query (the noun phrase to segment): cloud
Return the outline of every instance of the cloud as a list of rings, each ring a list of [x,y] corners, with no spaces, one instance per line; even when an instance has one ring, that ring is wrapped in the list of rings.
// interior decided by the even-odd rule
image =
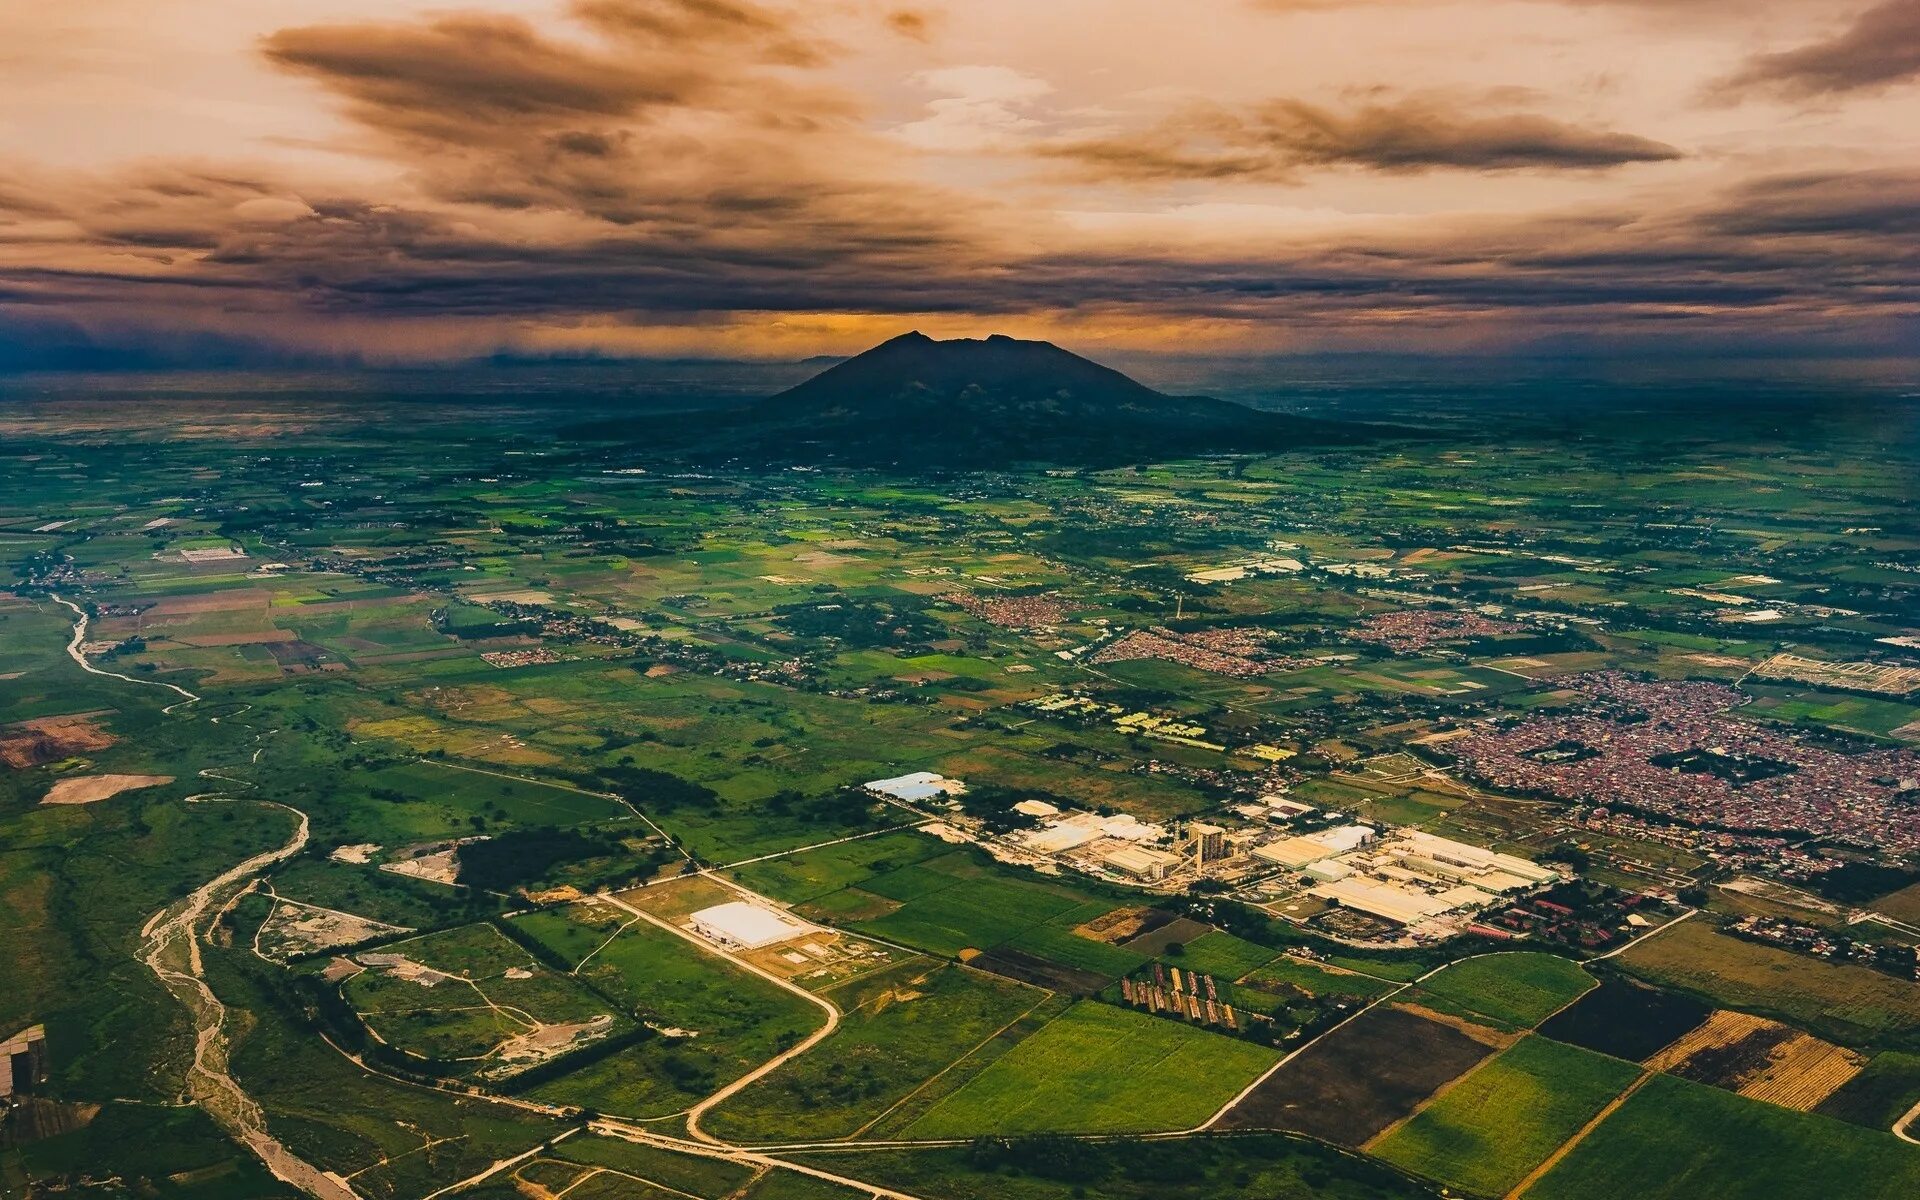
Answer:
[[[1758,8],[1795,3],[1799,0],[1533,0],[1540,5],[1582,8],[1613,8],[1638,9],[1663,17],[1731,17],[1750,13]],[[1278,13],[1324,12],[1367,7],[1431,7],[1446,4],[1457,4],[1459,0],[1247,0],[1253,8]]]
[[[1831,96],[1887,87],[1920,77],[1920,0],[1885,0],[1861,13],[1849,26],[1828,39],[1783,52],[1758,55],[1726,81],[1725,88],[1734,92],[1766,91],[1797,98]]]
[[[1299,239],[1170,247],[1089,239],[1009,243],[975,227],[930,224],[914,213],[841,215],[813,209],[728,240],[609,228],[599,235],[535,241],[514,226],[480,227],[449,214],[341,198],[308,198],[313,217],[222,232],[163,268],[123,253],[81,266],[0,272],[0,312],[93,313],[92,323],[134,320],[213,330],[242,344],[404,344],[400,330],[433,330],[433,352],[473,352],[508,342],[527,325],[604,322],[693,327],[796,314],[951,314],[955,326],[1067,320],[1088,328],[1216,329],[1328,348],[1386,342],[1408,349],[1510,343],[1536,337],[1605,338],[1633,330],[1704,330],[1781,345],[1857,338],[1920,313],[1920,247],[1911,236],[1912,172],[1769,176],[1722,191],[1684,209],[1614,207],[1520,219],[1438,217],[1361,231],[1319,226]],[[266,183],[169,177],[101,182],[84,193],[149,196],[146,222],[91,225],[86,240],[137,249],[170,220],[191,228],[193,214],[225,212],[237,194],[265,194]],[[134,344],[164,343],[149,332]]]
[[[1525,112],[1478,115],[1433,99],[1412,97],[1369,103],[1343,113],[1294,99],[1278,99],[1243,109],[1196,108],[1140,132],[1064,141],[1045,148],[1045,154],[1077,163],[1089,175],[1120,180],[1244,179],[1289,182],[1307,168],[1347,167],[1387,173],[1415,173],[1439,169],[1478,171],[1543,170],[1600,170],[1630,163],[1669,161],[1683,156],[1675,147],[1633,134],[1592,129]]]
[[[271,196],[258,196],[241,201],[233,206],[232,212],[240,221],[256,224],[277,224],[309,218],[317,215],[313,209],[297,197]]]
[[[1877,240],[1906,238],[1920,233],[1920,170],[1880,170],[1856,172],[1816,172],[1774,176],[1748,182],[1732,190],[1724,204],[1702,217],[1703,226],[1725,234],[1759,237],[1819,237]]]
[[[1022,136],[1042,125],[1028,111],[1032,103],[1054,90],[1046,81],[1004,66],[974,65],[943,68],[919,73],[913,80],[941,96],[927,103],[927,117],[896,127],[895,134],[917,148],[939,152],[977,153],[1009,148]]]
[[[1764,345],[1868,337],[1920,313],[1920,261],[1910,156],[1871,105],[1816,153],[1771,131],[1714,135],[1727,114],[1676,113],[1648,130],[1714,150],[1672,172],[1614,170],[1681,157],[1675,145],[1584,118],[1545,93],[1516,88],[1409,92],[1376,86],[1436,77],[1356,45],[1302,98],[1142,110],[1171,96],[1259,96],[1263,78],[1229,61],[1178,62],[1180,18],[1112,24],[1068,53],[1042,39],[1080,34],[1076,19],[1037,22],[1036,45],[997,63],[948,67],[907,78],[922,91],[900,96],[898,57],[923,55],[885,3],[787,8],[741,0],[576,0],[544,19],[458,12],[384,21],[322,20],[250,40],[288,124],[259,120],[243,138],[209,126],[210,155],[22,161],[0,143],[0,343],[43,335],[80,359],[122,346],[230,361],[287,347],[329,355],[449,357],[546,339],[574,347],[659,345],[683,331],[875,327],[946,313],[942,328],[1091,329],[1183,347],[1196,337],[1421,348],[1698,328]],[[1420,61],[1486,44],[1477,24],[1453,46],[1421,32]],[[1590,54],[1612,58],[1645,31],[1621,21]],[[1516,172],[1555,176],[1552,186],[1505,189]],[[1462,69],[1502,79],[1495,51]],[[957,35],[973,10],[951,8],[939,30]],[[1753,179],[1754,164],[1785,161],[1802,169]],[[1180,183],[1145,195],[1109,184]],[[340,116],[313,137],[311,109]],[[1292,184],[1283,204],[1254,183]],[[932,155],[1005,154],[1002,163]]]
[[[724,45],[729,53],[740,54],[762,61],[795,66],[817,66],[828,58],[832,50],[825,42],[802,34],[792,14],[739,0],[574,0],[570,11],[581,22],[601,32],[648,49],[683,48],[694,45]]]
[[[614,55],[556,43],[517,18],[452,14],[424,24],[357,24],[282,29],[265,40],[262,53],[275,64],[314,79],[347,100],[351,118],[385,132],[448,142],[486,141],[496,137],[502,122],[515,127],[632,115],[644,106],[686,101],[698,88],[701,78],[688,70],[642,71]]]
[[[937,16],[921,10],[903,8],[888,13],[885,18],[886,27],[895,34],[915,41],[926,42],[931,39]]]
[[[560,214],[624,227],[632,237],[674,238],[717,247],[815,238],[823,249],[860,242],[858,210],[870,210],[882,240],[891,215],[912,210],[933,231],[948,223],[922,189],[890,184],[875,167],[880,139],[860,126],[854,99],[809,77],[831,51],[826,42],[800,34],[777,10],[727,0],[578,0],[571,12],[593,40],[566,39],[513,18],[454,15],[410,23],[326,25],[281,31],[263,44],[268,60],[343,99],[346,115],[375,138],[354,143],[404,164],[414,187],[429,201],[538,216]],[[541,228],[536,236],[546,240],[604,236],[604,230]]]

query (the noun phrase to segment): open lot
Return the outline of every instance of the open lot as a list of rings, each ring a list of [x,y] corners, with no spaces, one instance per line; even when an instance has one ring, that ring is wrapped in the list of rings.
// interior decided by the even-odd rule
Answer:
[[[1360,1146],[1408,1115],[1423,1101],[1494,1053],[1504,1040],[1495,1030],[1458,1027],[1390,1004],[1372,1010],[1326,1035],[1262,1084],[1223,1119],[1223,1128],[1291,1130],[1348,1146]]]
[[[490,925],[481,924],[382,944],[378,949],[358,951],[353,959],[364,969],[343,983],[342,992],[376,1038],[423,1062],[450,1067],[455,1073],[501,1078],[632,1027],[628,1021],[571,978],[539,962]]]
[[[814,1006],[735,966],[708,949],[603,904],[529,914],[516,919],[513,925],[584,981],[622,1005],[657,1036],[532,1089],[532,1097],[625,1116],[648,1117],[674,1112],[719,1088],[818,1027],[824,1017]]]

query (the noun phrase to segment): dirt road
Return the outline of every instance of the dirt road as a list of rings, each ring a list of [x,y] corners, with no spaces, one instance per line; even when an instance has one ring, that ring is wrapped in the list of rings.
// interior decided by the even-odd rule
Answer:
[[[684,939],[701,949],[804,999],[823,1010],[828,1020],[819,1029],[787,1050],[694,1105],[687,1113],[687,1127],[690,1137],[715,1146],[726,1144],[700,1129],[699,1123],[704,1114],[793,1059],[811,1049],[837,1029],[841,1018],[840,1011],[830,1001],[744,959],[731,954],[696,934],[653,915],[614,896],[608,895],[603,898],[637,918]]]

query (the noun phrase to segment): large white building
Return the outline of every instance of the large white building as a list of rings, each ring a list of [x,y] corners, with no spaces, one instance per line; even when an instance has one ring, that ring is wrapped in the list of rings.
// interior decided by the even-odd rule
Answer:
[[[1314,884],[1309,894],[1339,905],[1413,927],[1439,916],[1476,911],[1495,903],[1502,895],[1545,884],[1560,877],[1555,869],[1522,858],[1411,829],[1400,830],[1378,841],[1367,826],[1352,826],[1284,840],[1254,853],[1280,865],[1304,870]],[[1312,857],[1317,847],[1338,843],[1351,846],[1343,854]]]
[[[935,772],[921,771],[893,777],[865,782],[862,787],[870,792],[909,802],[963,794],[966,789],[962,781],[944,777]]]
[[[751,950],[789,940],[813,932],[815,927],[788,914],[745,901],[734,901],[698,911],[691,915],[693,929],[706,938],[728,948]]]
[[[1105,856],[1102,860],[1103,864],[1124,874],[1146,881],[1155,881],[1165,878],[1169,872],[1178,867],[1181,861],[1177,856],[1143,846],[1129,845]]]
[[[1255,857],[1278,866],[1297,869],[1318,861],[1351,852],[1371,842],[1377,833],[1372,826],[1354,824],[1326,829],[1285,839],[1257,847],[1253,852]]]

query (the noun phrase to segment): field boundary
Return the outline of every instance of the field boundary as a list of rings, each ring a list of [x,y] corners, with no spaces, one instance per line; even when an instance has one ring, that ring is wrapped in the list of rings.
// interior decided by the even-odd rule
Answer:
[[[1644,1069],[1638,1078],[1590,1119],[1512,1189],[1502,1200],[1518,1200],[1536,1183],[1569,1154],[1597,1128],[1627,1102],[1626,1101],[1659,1073]]]

